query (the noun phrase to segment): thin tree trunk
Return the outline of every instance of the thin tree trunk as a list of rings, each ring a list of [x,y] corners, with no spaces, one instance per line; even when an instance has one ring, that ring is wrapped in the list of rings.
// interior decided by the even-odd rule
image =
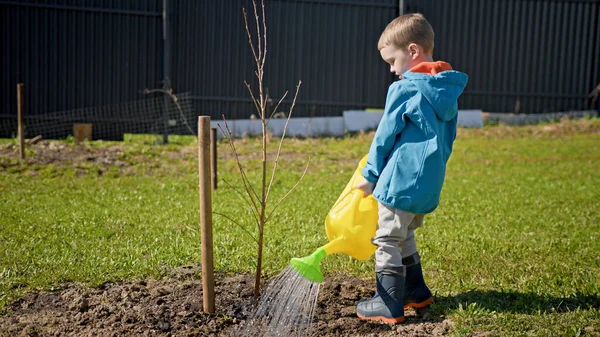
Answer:
[[[260,296],[260,290],[261,274],[262,264],[263,242],[263,235],[262,230],[259,234],[258,243],[257,266],[255,278],[254,301],[255,305],[257,304]]]
[[[267,139],[266,135],[267,131],[265,121],[265,112],[263,106],[261,106],[262,111],[261,115],[262,125],[262,156],[263,154],[262,163],[262,192],[261,209],[259,229],[257,264],[255,283],[254,300],[257,304],[260,293],[260,285],[262,269],[262,261],[263,241],[265,221],[266,211],[266,178],[267,170],[266,172],[267,158]],[[260,81],[259,86],[262,92],[262,81]]]

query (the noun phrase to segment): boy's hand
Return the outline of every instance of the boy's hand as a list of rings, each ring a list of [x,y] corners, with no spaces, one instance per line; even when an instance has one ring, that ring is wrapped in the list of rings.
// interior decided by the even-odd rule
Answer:
[[[372,194],[375,186],[375,184],[365,180],[360,183],[356,185],[355,184],[355,188],[360,189],[363,191],[363,197],[365,197],[365,198]]]

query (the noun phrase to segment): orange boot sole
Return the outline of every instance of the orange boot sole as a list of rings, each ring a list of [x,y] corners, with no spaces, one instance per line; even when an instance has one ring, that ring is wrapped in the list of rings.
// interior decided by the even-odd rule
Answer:
[[[395,318],[387,318],[383,316],[366,317],[359,314],[356,315],[362,320],[371,321],[381,321],[385,323],[392,324],[404,323],[405,319],[403,316]]]
[[[416,303],[409,303],[404,306],[405,311],[406,310],[410,308],[423,308],[429,305],[434,302],[434,301],[433,297],[430,297],[430,298],[422,302]]]

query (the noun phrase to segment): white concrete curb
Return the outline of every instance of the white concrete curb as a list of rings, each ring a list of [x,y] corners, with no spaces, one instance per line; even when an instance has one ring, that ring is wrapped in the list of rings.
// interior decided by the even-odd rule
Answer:
[[[293,137],[312,137],[343,136],[346,131],[354,132],[361,131],[375,130],[380,122],[383,112],[367,112],[363,110],[349,110],[343,112],[343,117],[323,117],[301,118],[291,118],[287,129],[286,136]],[[227,123],[234,137],[257,136],[262,132],[260,119],[245,119],[243,120],[228,120]],[[459,110],[458,121],[458,125],[464,127],[482,127],[483,125],[481,110]],[[285,117],[280,119],[274,119],[267,125],[268,129],[273,136],[281,136],[286,121]],[[211,121],[211,127],[218,127],[218,137],[222,139],[223,135],[218,124],[225,130],[225,123],[221,120]]]

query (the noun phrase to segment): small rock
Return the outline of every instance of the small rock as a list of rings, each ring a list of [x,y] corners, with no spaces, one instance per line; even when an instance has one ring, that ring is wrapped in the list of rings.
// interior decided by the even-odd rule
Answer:
[[[164,332],[169,330],[170,328],[170,323],[166,321],[159,321],[157,325],[158,329]]]
[[[186,317],[188,317],[192,315],[192,313],[188,311],[181,311],[177,313],[177,316]]]

